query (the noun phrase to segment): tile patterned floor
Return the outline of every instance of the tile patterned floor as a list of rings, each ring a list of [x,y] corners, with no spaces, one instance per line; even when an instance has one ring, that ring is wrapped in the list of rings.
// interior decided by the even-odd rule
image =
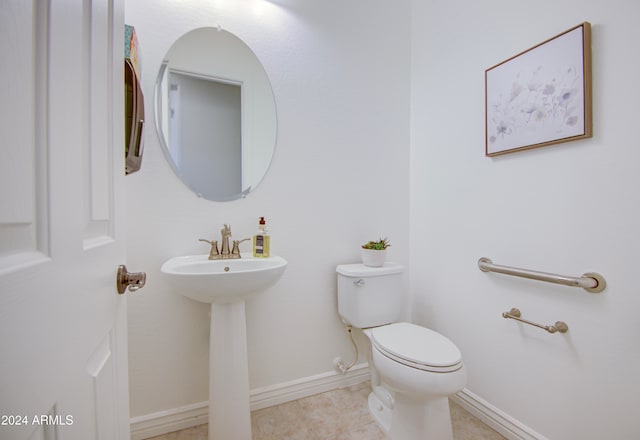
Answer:
[[[368,382],[332,391],[252,412],[251,418],[252,422],[253,440],[385,440],[384,436],[368,412],[367,399],[370,389]],[[454,440],[505,440],[503,437],[485,425],[456,404],[451,404]],[[152,440],[207,440],[207,424],[155,437]]]

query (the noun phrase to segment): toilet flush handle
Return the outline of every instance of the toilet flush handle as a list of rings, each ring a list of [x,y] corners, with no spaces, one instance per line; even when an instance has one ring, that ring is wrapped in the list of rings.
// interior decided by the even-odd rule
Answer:
[[[365,285],[365,283],[364,279],[358,279],[358,280],[353,282],[355,286],[361,287]]]

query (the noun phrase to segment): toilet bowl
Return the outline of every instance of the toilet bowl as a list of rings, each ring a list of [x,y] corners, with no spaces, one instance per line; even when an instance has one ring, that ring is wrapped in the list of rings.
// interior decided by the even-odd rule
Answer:
[[[372,392],[368,398],[370,412],[391,440],[452,440],[452,432],[448,397],[464,388],[467,376],[460,351],[452,341],[437,332],[415,324],[398,321],[403,296],[399,295],[402,266],[387,262],[380,270],[356,264],[338,266],[338,305],[339,313],[345,324],[362,329],[370,343],[369,366],[371,378]]]
[[[384,421],[389,425],[382,427],[393,440],[435,439],[439,440],[452,439],[452,433],[448,397],[463,389],[466,383],[467,375],[458,349],[452,342],[443,336],[426,328],[407,323],[395,323],[365,331],[372,344],[372,364],[384,385],[393,393],[393,408],[389,408],[391,415]],[[380,405],[375,405],[374,412],[380,413]]]

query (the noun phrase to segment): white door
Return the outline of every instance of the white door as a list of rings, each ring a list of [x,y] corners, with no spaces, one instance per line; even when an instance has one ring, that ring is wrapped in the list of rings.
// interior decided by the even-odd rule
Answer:
[[[119,295],[115,288],[116,270],[125,258],[122,227],[123,137],[123,0],[2,0],[0,7],[0,207],[0,440],[45,439],[109,440],[129,438],[126,326],[126,295]]]

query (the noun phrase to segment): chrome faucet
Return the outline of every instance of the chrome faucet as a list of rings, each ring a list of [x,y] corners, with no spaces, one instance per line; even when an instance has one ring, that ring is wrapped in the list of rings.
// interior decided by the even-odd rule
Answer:
[[[224,224],[221,230],[221,248],[219,252],[218,247],[218,242],[215,240],[210,241],[205,239],[198,239],[201,241],[208,243],[211,245],[210,253],[208,258],[209,260],[228,259],[237,259],[242,258],[239,249],[239,244],[250,239],[248,238],[241,240],[233,240],[233,246],[230,251],[230,247],[229,240],[231,236],[231,232],[230,225]]]

